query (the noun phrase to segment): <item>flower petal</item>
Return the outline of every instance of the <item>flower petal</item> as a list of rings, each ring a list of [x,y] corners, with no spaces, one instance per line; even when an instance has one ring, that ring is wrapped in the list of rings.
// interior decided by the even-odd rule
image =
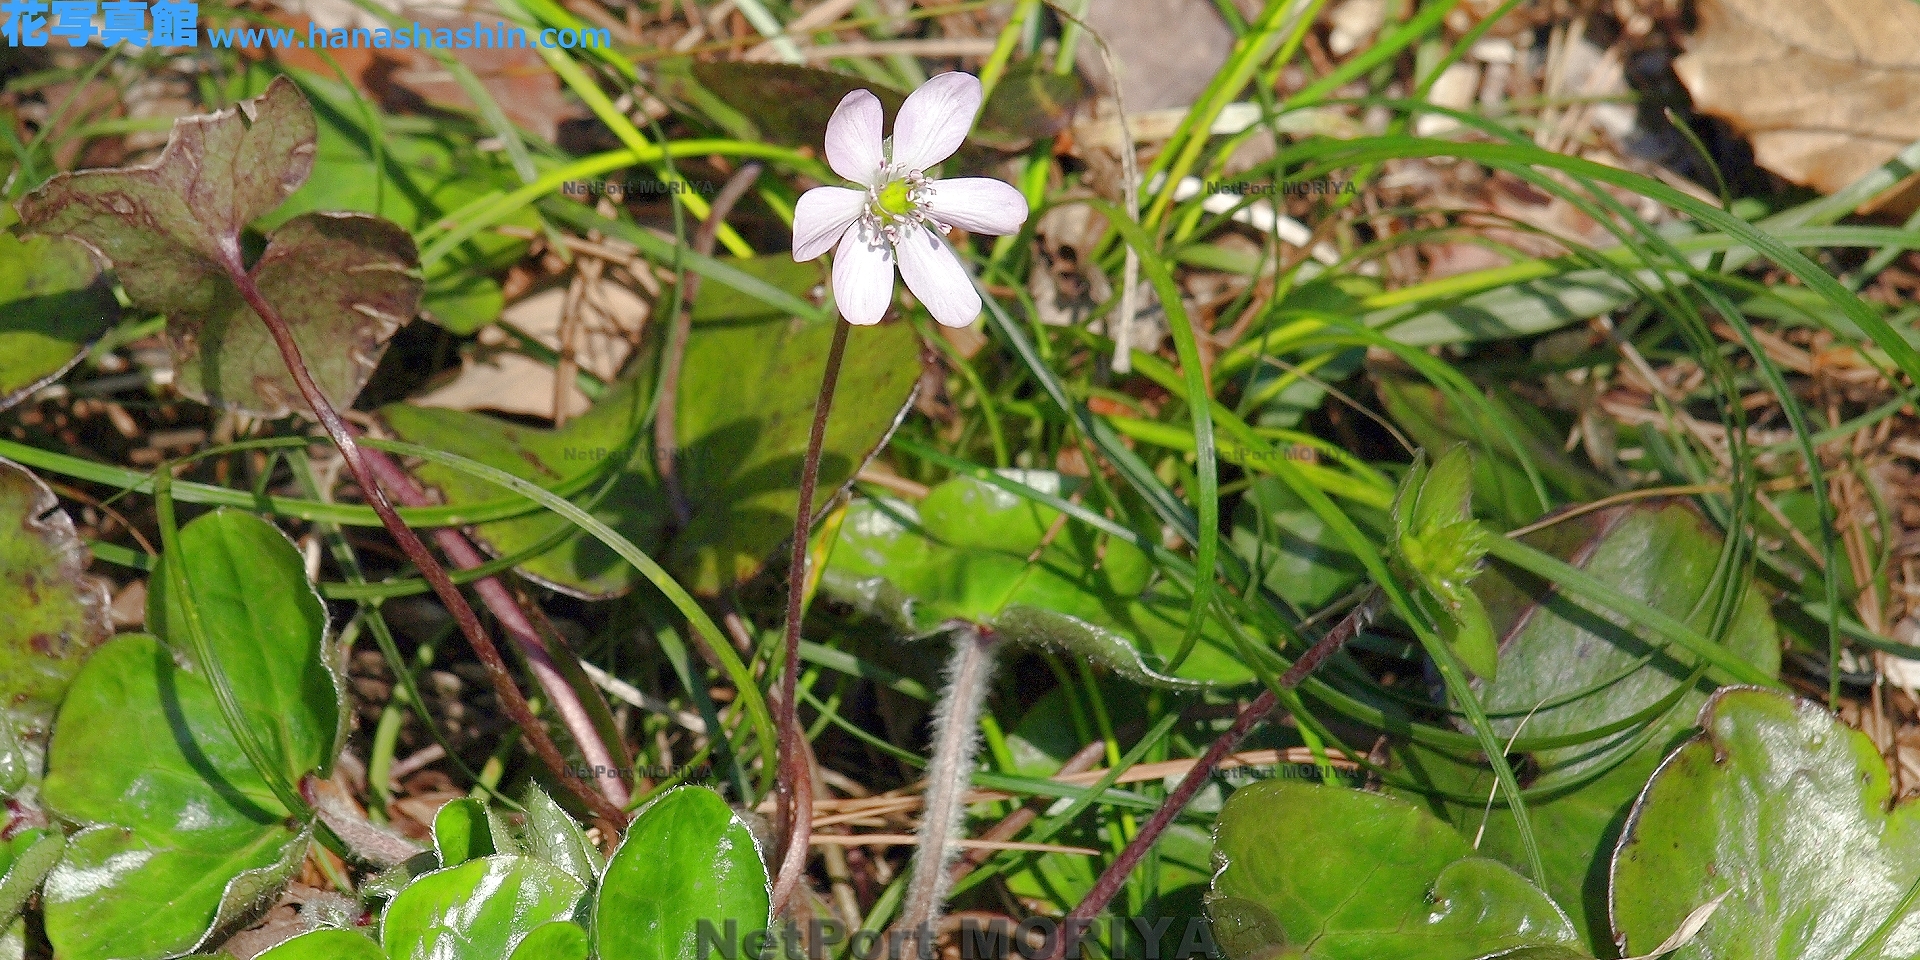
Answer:
[[[990,178],[971,177],[930,181],[925,206],[936,221],[974,233],[993,235],[1010,235],[1018,232],[1030,213],[1027,202],[1020,192],[1005,182]]]
[[[963,142],[981,106],[983,94],[980,81],[968,73],[950,72],[933,77],[908,96],[895,120],[891,161],[894,166],[917,171],[933,166],[951,156]]]
[[[983,307],[969,274],[951,249],[938,234],[918,224],[903,225],[902,236],[897,248],[900,271],[909,288],[941,325],[963,327],[973,323]]]
[[[863,211],[866,196],[862,191],[822,185],[802,194],[795,207],[792,256],[797,263],[814,259],[833,247]]]
[[[879,99],[865,88],[850,92],[843,98],[828,121],[825,142],[828,164],[839,175],[864,186],[874,186],[885,158],[882,140],[883,109]]]
[[[848,229],[837,247],[832,273],[835,299],[839,312],[847,321],[856,325],[872,325],[881,321],[892,302],[894,274],[894,251],[885,238],[861,222]]]

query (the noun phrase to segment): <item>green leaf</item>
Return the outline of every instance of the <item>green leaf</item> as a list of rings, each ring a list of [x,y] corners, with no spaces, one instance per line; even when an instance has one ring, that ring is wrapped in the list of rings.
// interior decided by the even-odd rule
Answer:
[[[285,319],[319,389],[336,408],[347,409],[371,375],[391,334],[415,315],[421,290],[412,236],[391,222],[355,214],[308,214],[285,223],[271,235],[257,263],[241,264],[242,234],[249,224],[279,206],[311,174],[317,133],[311,109],[293,83],[279,77],[260,95],[230,110],[178,120],[162,155],[151,165],[58,174],[20,201],[21,219],[35,232],[74,236],[111,261],[126,293],[140,308],[166,315],[179,388],[191,397],[251,415],[270,418],[308,410],[264,323],[243,300],[230,275],[244,269],[265,298]]]
[[[42,771],[46,744],[54,715],[73,678],[91,653],[111,635],[106,582],[86,576],[87,552],[52,491],[25,468],[0,459],[0,595],[5,617],[0,623],[0,796],[14,794],[38,779]]]
[[[1690,674],[1696,659],[1679,647],[1659,652],[1635,633],[1574,603],[1548,583],[1496,562],[1474,585],[1501,640],[1499,678],[1480,687],[1479,695],[1501,737],[1570,735],[1630,718],[1668,699]],[[1651,731],[1637,727],[1586,743],[1531,753],[1534,789],[1544,794],[1528,802],[1528,814],[1541,844],[1547,888],[1595,950],[1612,939],[1606,929],[1606,865],[1626,812],[1662,758],[1689,729],[1712,684],[1702,681]],[[1613,508],[1565,520],[1526,537],[1526,543],[1567,561],[1632,597],[1704,628],[1711,611],[1703,599],[1721,550],[1721,536],[1698,512],[1681,502]],[[1493,779],[1482,765],[1408,746],[1398,756],[1420,782],[1480,798],[1482,802],[1433,805],[1467,836],[1481,836],[1480,852],[1521,869],[1525,863],[1510,813],[1500,808],[1486,812]],[[1764,596],[1747,586],[1723,641],[1740,658],[1773,676],[1779,665],[1779,638]]]
[[[607,867],[592,916],[592,938],[599,960],[705,960],[697,946],[701,923],[724,935],[731,924],[741,937],[767,928],[770,921],[770,885],[759,847],[746,823],[713,791],[698,787],[681,787],[669,791],[641,811]]]
[[[1792,957],[1804,960],[1892,960],[1920,955],[1920,805],[1894,805],[1886,764],[1868,737],[1842,724],[1818,704],[1753,688],[1731,688],[1714,695],[1699,715],[1702,733],[1675,751],[1653,776],[1631,814],[1612,864],[1613,922],[1627,949],[1647,949],[1667,936],[1690,911],[1724,893],[1730,894],[1695,940],[1670,956],[1675,960],[1745,957]]]
[[[385,951],[371,939],[356,932],[336,929],[311,931],[286,941],[259,955],[255,960],[388,960]]]
[[[179,545],[210,646],[263,745],[281,761],[292,782],[312,771],[326,777],[346,730],[345,678],[338,670],[324,605],[306,576],[302,554],[278,528],[250,513],[222,508],[195,519],[180,530]],[[149,585],[147,622],[183,662],[193,663],[193,651],[186,641],[181,600],[169,591],[164,567],[177,559],[163,556]]]
[[[47,237],[18,238],[9,232],[0,234],[0,411],[7,408],[67,371],[81,356],[89,344],[111,327],[120,312],[110,278],[103,274],[87,247],[73,240]]]
[[[487,807],[484,802],[473,798],[456,798],[442,806],[436,814],[433,825],[434,850],[441,866],[449,867],[499,852],[493,844]]]
[[[1267,588],[1305,612],[1319,609],[1358,583],[1366,571],[1335,533],[1278,477],[1263,476],[1255,478],[1233,511],[1231,542],[1238,553],[1258,572]]]
[[[1491,679],[1497,670],[1497,650],[1486,613],[1468,586],[1486,553],[1488,532],[1471,515],[1472,456],[1465,447],[1455,446],[1428,469],[1419,456],[1403,482],[1393,506],[1396,558],[1424,591],[1416,600],[1437,628],[1441,638],[1476,676]]]
[[[769,554],[790,536],[800,470],[835,321],[807,322],[772,313],[759,301],[708,281],[696,301],[678,397],[679,480],[693,514],[685,529],[669,532],[670,510],[656,475],[650,443],[617,466],[621,476],[594,514],[666,565],[690,590],[709,595],[758,573]],[[532,429],[479,414],[396,405],[383,408],[382,415],[401,438],[467,456],[548,487],[579,478],[620,454],[643,422],[651,386],[643,377],[630,377],[586,414],[559,431]],[[852,330],[841,375],[842,390],[828,421],[816,506],[826,503],[889,434],[919,377],[918,342],[909,326],[894,324]],[[642,580],[639,573],[594,539],[578,536],[519,568],[532,579],[572,595],[595,599],[621,595]],[[481,526],[474,533],[496,553],[522,552],[568,526],[545,512]],[[818,268],[777,255],[733,264],[787,290],[803,292],[819,282]],[[454,504],[497,501],[497,487],[431,463],[418,471]]]
[[[586,960],[590,952],[587,932],[577,924],[561,921],[535,928],[520,944],[512,955],[511,960]]]
[[[572,917],[588,887],[559,868],[530,857],[495,854],[427,874],[414,881],[387,906],[382,918],[382,942],[391,960],[499,960],[510,955],[539,926]]]
[[[1139,683],[1190,689],[1213,683],[1245,683],[1253,677],[1217,626],[1211,625],[1178,676],[1165,675],[1158,666],[1181,645],[1189,597],[1166,581],[1153,579],[1150,559],[1135,546],[1103,536],[1079,523],[1062,523],[1054,533],[1057,511],[973,478],[960,476],[936,487],[916,507],[892,501],[861,500],[850,507],[821,583],[824,590],[907,633],[927,633],[956,618],[990,626],[1004,641],[1061,648],[1094,660]],[[1007,475],[1040,491],[1061,493],[1062,477],[1042,471],[1007,471]]]
[[[1436,460],[1419,488],[1412,518],[1416,534],[1429,532],[1472,519],[1471,502],[1473,471],[1473,457],[1468,449],[1457,446],[1448,450]]]
[[[1006,734],[1006,746],[1014,764],[1008,772],[1043,780],[1057,774],[1066,760],[1085,746],[1068,700],[1096,695],[1105,703],[1110,725],[1117,730],[1141,730],[1153,724],[1147,701],[1118,677],[1097,677],[1092,690],[1057,686],[1038,697]],[[1157,916],[1186,915],[1175,912],[1191,901],[1193,907],[1212,877],[1210,827],[1217,808],[1205,809],[1206,790],[1161,836],[1153,848],[1160,873],[1145,909]],[[1071,904],[1083,898],[1096,881],[1101,861],[1077,853],[1040,853],[1027,856],[1004,876],[1006,884],[1016,896]],[[1096,849],[1105,845],[1109,824],[1096,816],[1082,816],[1048,838],[1048,842]],[[1205,743],[1218,733],[1214,725],[1199,720],[1180,722],[1168,736],[1169,743]],[[1242,749],[1268,746],[1262,742],[1244,744]],[[1177,939],[1181,934],[1176,925],[1171,935]]]
[[[10,926],[26,906],[30,897],[40,889],[42,882],[59,861],[66,846],[66,838],[60,833],[41,830],[27,830],[0,845],[0,930]]]
[[[44,893],[47,935],[63,959],[98,960],[173,956],[196,948],[282,887],[305,854],[311,831],[294,822],[233,739],[205,678],[177,667],[166,648],[149,636],[122,636],[99,650],[76,678],[56,723],[43,795],[50,810],[65,820],[88,826],[72,838],[66,857],[49,878]],[[307,744],[301,769],[320,767],[319,743]],[[331,730],[331,718],[304,728]]]
[[[527,820],[523,832],[524,841],[529,855],[559,867],[589,885],[595,883],[604,863],[598,850],[593,847],[580,825],[544,792],[536,786],[530,789],[526,804]]]
[[[1035,140],[1055,135],[1066,129],[1088,92],[1084,81],[1077,72],[1057,73],[1043,57],[1029,57],[1010,64],[982,107],[978,123],[972,134],[974,140],[1003,150],[1023,150]]]
[[[1546,895],[1506,865],[1476,856],[1467,842],[1448,825],[1405,801],[1349,789],[1278,780],[1249,785],[1231,795],[1216,826],[1215,859],[1220,866],[1208,905],[1220,946],[1236,960],[1264,957],[1295,957],[1311,960],[1478,960],[1520,948],[1560,949],[1581,957],[1572,925]]]
[[[177,665],[191,656],[143,635],[118,638],[95,654],[72,684],[55,725],[43,797],[53,814],[84,827],[46,884],[47,934],[63,958],[78,960],[173,956],[207,942],[277,893],[304,857],[312,828],[293,819],[237,743],[203,674]],[[220,509],[183,527],[179,540],[212,652],[218,657],[252,729],[290,781],[329,768],[340,744],[343,688],[327,636],[325,612],[305,575],[299,552],[278,529],[250,514]],[[180,614],[179,600],[156,585],[149,621],[166,631]]]

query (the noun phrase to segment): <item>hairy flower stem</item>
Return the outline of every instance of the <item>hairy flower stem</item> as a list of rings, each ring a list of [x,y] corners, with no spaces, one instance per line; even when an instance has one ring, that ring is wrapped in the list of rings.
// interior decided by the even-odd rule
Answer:
[[[782,915],[803,874],[811,839],[812,776],[798,711],[797,690],[800,639],[805,591],[808,578],[808,543],[813,519],[812,512],[826,430],[848,338],[849,324],[836,321],[801,473],[790,562],[789,588],[777,717],[781,764],[776,786],[779,834],[785,841],[784,855],[771,893],[774,916]]]
[[[403,522],[387,498],[348,426],[315,382],[285,320],[265,298],[242,263],[237,248],[227,252],[222,265],[242,297],[266,325],[298,389],[353,474],[371,508],[448,609],[485,668],[503,708],[550,771],[597,816],[617,826],[628,822],[620,807],[594,791],[571,770],[559,750],[530,709],[493,641],[486,633],[475,612],[418,535]]]
[[[994,668],[994,638],[988,630],[966,623],[954,631],[954,651],[946,669],[947,685],[932,714],[934,744],[926,775],[927,783],[912,878],[908,887],[899,925],[909,940],[936,928],[953,877],[949,868],[957,854],[965,807],[964,798],[969,791],[980,741],[980,716]]]
[[[1144,859],[1154,843],[1212,776],[1221,761],[1230,754],[1258,722],[1272,712],[1279,703],[1275,690],[1268,689],[1241,711],[1227,731],[1214,741],[1116,859],[1106,868],[1080,903],[1063,919],[1060,930],[1087,930],[1118,893],[1133,869]],[[1346,615],[1312,649],[1321,652],[1316,663],[1355,635],[1367,623],[1373,604],[1364,602]],[[1291,690],[1306,677],[1291,670],[1275,684],[1281,689]],[[1069,944],[1066,937],[1060,937],[1047,960],[1060,960],[1070,946],[1078,950],[1078,944]]]

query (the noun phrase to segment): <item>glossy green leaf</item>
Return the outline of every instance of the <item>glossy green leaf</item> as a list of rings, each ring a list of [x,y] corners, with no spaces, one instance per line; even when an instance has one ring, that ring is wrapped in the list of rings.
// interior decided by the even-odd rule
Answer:
[[[572,917],[588,887],[559,868],[530,857],[496,854],[427,874],[414,881],[389,904],[382,917],[382,943],[390,960],[496,960],[509,956],[538,926]]]
[[[1278,780],[1249,785],[1230,796],[1215,829],[1215,858],[1220,867],[1208,905],[1220,946],[1235,960],[1292,956],[1309,960],[1477,960],[1524,948],[1577,950],[1578,940],[1569,921],[1546,895],[1505,864],[1479,857],[1452,827],[1405,801],[1349,789]]]
[[[8,232],[0,233],[0,409],[5,409],[65,372],[80,358],[89,344],[110,328],[120,312],[110,278],[104,274],[88,249],[75,240],[45,237],[19,238]]]
[[[347,409],[372,373],[391,335],[415,315],[421,291],[412,236],[391,222],[356,214],[307,214],[289,221],[274,231],[257,262],[237,263],[247,225],[278,207],[312,173],[316,132],[312,111],[294,84],[280,77],[261,95],[229,110],[178,120],[163,154],[150,165],[58,174],[20,201],[21,220],[35,232],[74,236],[110,260],[124,290],[137,307],[168,316],[167,338],[175,360],[177,387],[191,397],[253,415],[274,419],[307,408],[265,325],[242,299],[229,270],[245,269],[262,295],[285,319],[317,386],[336,408]]]
[[[1729,895],[1696,939],[1670,956],[1675,960],[1789,956],[1801,960],[1890,960],[1920,956],[1920,805],[1894,804],[1885,762],[1868,737],[1842,724],[1818,704],[1752,688],[1731,688],[1714,695],[1700,714],[1701,734],[1675,751],[1653,776],[1629,818],[1612,866],[1613,923],[1629,951],[1657,945],[1690,911],[1724,893]]]
[[[822,581],[823,590],[909,633],[926,633],[955,618],[986,624],[1005,641],[1060,648],[1091,659],[1140,683],[1189,689],[1210,683],[1242,683],[1252,676],[1218,627],[1211,624],[1178,676],[1166,675],[1159,666],[1180,647],[1190,599],[1166,581],[1153,579],[1150,559],[1138,548],[1070,522],[1055,527],[1057,511],[970,477],[959,477],[937,486],[916,507],[892,501],[862,500],[851,505]],[[1020,471],[1007,474],[1042,491],[1061,493],[1062,478],[1048,472]]]
[[[592,940],[599,960],[704,960],[698,937],[703,922],[724,935],[730,923],[740,936],[767,928],[770,917],[770,890],[767,871],[751,830],[717,793],[701,787],[680,787],[667,792],[640,812],[607,867],[592,915]]]
[[[441,807],[435,816],[433,826],[434,851],[441,866],[452,866],[500,852],[494,847],[486,804],[481,800],[463,797],[452,800]]]
[[[57,718],[43,794],[52,813],[84,827],[46,884],[46,927],[63,959],[168,957],[193,948],[241,919],[282,887],[306,853],[311,828],[293,819],[237,743],[203,674],[175,662],[193,663],[189,653],[144,636],[128,636],[103,646],[74,681]],[[305,574],[299,553],[278,529],[250,514],[221,509],[183,527],[179,540],[209,643],[249,720],[251,732],[290,780],[329,769],[341,738],[343,684],[335,671],[324,611]],[[156,586],[149,621],[166,631],[180,614],[179,598]]]
[[[64,959],[99,960],[172,956],[195,948],[214,930],[231,924],[284,884],[305,853],[310,832],[290,817],[231,736],[205,678],[177,667],[168,649],[148,636],[122,636],[99,650],[76,678],[57,720],[43,795],[52,813],[86,827],[72,838],[66,857],[46,882],[45,895],[47,934]],[[300,769],[320,767],[319,743],[307,743]],[[332,729],[328,719],[307,729]]]
[[[388,960],[385,951],[369,937],[347,930],[329,929],[309,932],[286,941],[259,955],[255,960]]]
[[[579,824],[545,793],[536,786],[530,789],[526,803],[527,819],[522,834],[528,855],[557,866],[590,885],[594,883],[604,865],[601,855],[593,846]]]
[[[278,528],[250,513],[222,508],[195,519],[179,530],[179,546],[210,647],[254,726],[255,735],[295,781],[311,771],[326,777],[346,729],[345,679],[338,670],[324,605],[306,576],[302,555]],[[182,661],[192,663],[193,653],[185,638],[181,600],[169,591],[164,570],[175,558],[167,555],[151,579],[147,622]]]
[[[561,921],[551,923],[536,928],[522,941],[511,956],[511,960],[586,960],[590,952],[588,936],[585,929],[574,923]]]
[[[679,479],[693,515],[684,530],[670,531],[671,513],[654,470],[650,441],[621,463],[618,483],[595,510],[596,515],[662,562],[690,589],[707,595],[756,574],[776,547],[790,536],[798,479],[833,327],[768,313],[764,304],[711,282],[702,286],[687,347],[678,400]],[[652,388],[644,376],[628,379],[586,414],[557,431],[528,428],[479,414],[396,405],[381,410],[401,439],[446,449],[550,487],[576,478],[618,456],[643,420]],[[852,330],[841,375],[842,391],[828,422],[816,508],[852,477],[894,425],[919,377],[918,342],[909,326],[893,324]],[[629,591],[641,575],[595,539],[578,536],[519,568],[530,578],[578,597],[605,598]],[[564,520],[544,513],[477,527],[476,534],[497,553],[524,551],[566,527]],[[778,256],[737,263],[741,270],[801,293],[819,282],[818,267]],[[498,500],[497,487],[431,463],[418,472],[456,504]]]
[[[1596,616],[1547,584],[1501,564],[1493,564],[1473,587],[1485,601],[1502,642],[1499,678],[1478,691],[1499,735],[1551,736],[1578,733],[1635,716],[1667,698],[1689,677],[1694,659],[1683,650],[1657,651],[1636,633]],[[1606,942],[1606,865],[1625,814],[1662,758],[1686,734],[1712,686],[1703,680],[1651,731],[1635,728],[1588,743],[1532,753],[1532,787],[1546,793],[1529,802],[1528,814],[1541,844],[1547,888],[1596,950]],[[1527,543],[1575,565],[1635,599],[1705,628],[1711,612],[1702,600],[1721,548],[1721,537],[1699,513],[1681,502],[1613,508],[1562,521],[1528,537]],[[1764,597],[1750,588],[1736,609],[1724,642],[1741,658],[1772,676],[1779,666],[1779,638]],[[1436,805],[1466,836],[1481,836],[1480,852],[1522,869],[1525,863],[1510,813],[1478,803]],[[1412,747],[1399,755],[1416,779],[1456,792],[1486,798],[1493,790],[1492,777],[1477,763],[1470,764]]]
[[[54,716],[71,680],[95,648],[111,636],[106,583],[84,575],[88,557],[70,518],[60,509],[54,493],[26,469],[0,459],[0,609],[7,613],[0,621],[0,796],[17,793],[39,778],[43,768],[45,747]]]

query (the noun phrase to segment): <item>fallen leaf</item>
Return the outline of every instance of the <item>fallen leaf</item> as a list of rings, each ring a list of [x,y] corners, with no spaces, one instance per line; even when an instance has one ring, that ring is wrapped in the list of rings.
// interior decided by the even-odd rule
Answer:
[[[562,121],[581,113],[563,91],[561,81],[532,46],[477,46],[459,51],[460,62],[467,66],[512,122],[549,142],[554,140]],[[470,97],[441,63],[425,51],[409,50],[394,54],[396,66],[384,79],[434,106],[464,110],[476,109]],[[422,29],[448,31],[472,28],[478,20],[470,16],[464,19],[423,14],[420,7],[412,7],[414,19]],[[405,105],[404,100],[389,96],[385,105],[391,110]],[[365,79],[371,86],[380,87],[374,76],[381,70],[377,64]]]
[[[1910,0],[1699,0],[1698,25],[1689,51],[1674,62],[1675,72],[1691,93],[1696,109],[1723,119],[1751,141],[1758,164],[1799,184],[1830,194],[1862,177],[1920,136],[1920,5]]]

